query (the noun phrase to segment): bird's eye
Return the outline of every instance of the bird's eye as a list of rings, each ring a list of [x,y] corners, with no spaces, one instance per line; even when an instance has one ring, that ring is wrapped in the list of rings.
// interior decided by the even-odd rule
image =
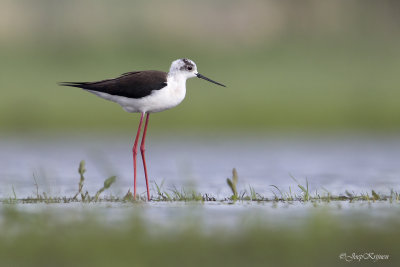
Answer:
[[[190,71],[193,69],[192,66],[188,66],[187,69]]]

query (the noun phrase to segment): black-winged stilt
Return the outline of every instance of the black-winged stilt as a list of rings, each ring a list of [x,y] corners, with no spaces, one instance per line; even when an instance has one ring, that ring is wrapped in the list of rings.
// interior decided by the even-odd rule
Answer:
[[[226,86],[214,81],[198,73],[196,64],[192,60],[183,58],[173,61],[168,73],[160,71],[151,70],[145,71],[135,71],[126,73],[117,78],[104,80],[93,82],[63,82],[59,85],[76,87],[84,89],[100,97],[120,104],[125,111],[132,113],[141,113],[138,129],[132,150],[133,154],[134,178],[134,199],[136,199],[136,159],[138,151],[137,147],[144,116],[146,115],[146,119],[142,137],[140,149],[142,157],[147,189],[147,197],[150,201],[148,178],[145,156],[145,140],[149,118],[149,114],[166,110],[175,107],[183,101],[186,93],[186,81],[188,78],[197,77],[224,87]]]

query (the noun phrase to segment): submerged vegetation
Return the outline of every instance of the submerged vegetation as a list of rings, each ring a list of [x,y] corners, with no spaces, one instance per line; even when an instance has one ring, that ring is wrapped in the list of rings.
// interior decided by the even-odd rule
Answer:
[[[324,193],[320,193],[316,191],[312,195],[307,178],[304,184],[299,183],[296,178],[292,177],[298,189],[297,192],[290,186],[287,193],[275,185],[270,185],[273,196],[269,198],[257,193],[255,189],[251,186],[239,192],[237,188],[239,179],[237,169],[232,169],[232,177],[227,179],[227,184],[232,192],[231,196],[220,199],[207,193],[200,193],[193,189],[188,190],[184,188],[179,189],[175,187],[166,191],[163,187],[163,181],[160,185],[154,182],[153,189],[154,194],[152,195],[151,200],[157,202],[189,201],[210,202],[214,202],[229,203],[239,201],[268,202],[311,202],[316,203],[320,202],[343,201],[355,202],[356,201],[364,201],[371,202],[380,201],[399,202],[400,198],[400,194],[392,189],[389,194],[379,194],[374,190],[367,192],[358,194],[345,190],[344,194],[336,195],[331,194],[327,189],[323,188]],[[84,174],[86,170],[84,161],[80,161],[78,172],[80,176],[78,186],[78,190],[75,195],[71,197],[63,196],[50,196],[45,192],[40,193],[39,186],[34,176],[35,196],[22,198],[18,198],[12,185],[12,189],[13,196],[8,198],[0,199],[0,202],[5,204],[30,203],[60,203],[81,202],[85,203],[100,202],[142,202],[146,201],[146,197],[139,194],[135,200],[130,190],[122,197],[110,195],[101,197],[102,193],[111,187],[116,180],[116,176],[112,176],[106,179],[103,186],[94,195],[90,195],[88,191],[83,191],[85,179]]]

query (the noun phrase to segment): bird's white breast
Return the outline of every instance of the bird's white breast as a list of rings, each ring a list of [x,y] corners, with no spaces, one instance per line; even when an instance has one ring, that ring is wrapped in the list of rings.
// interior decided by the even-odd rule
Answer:
[[[136,112],[147,113],[151,113],[163,111],[174,107],[181,103],[185,97],[186,91],[186,77],[181,76],[168,76],[167,81],[167,85],[163,88],[159,90],[153,90],[151,94],[145,97],[137,99],[130,98],[121,96],[111,95],[106,93],[88,90],[88,91],[97,95],[103,98],[117,103],[121,105],[125,111],[133,113]]]

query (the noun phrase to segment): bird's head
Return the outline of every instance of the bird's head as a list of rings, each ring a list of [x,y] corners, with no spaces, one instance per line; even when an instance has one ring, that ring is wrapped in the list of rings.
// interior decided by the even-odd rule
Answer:
[[[190,78],[197,77],[203,79],[221,86],[226,87],[226,86],[220,83],[214,81],[198,73],[196,64],[191,60],[190,59],[182,58],[184,59],[179,59],[172,62],[169,73],[171,75],[182,76],[187,79]]]

